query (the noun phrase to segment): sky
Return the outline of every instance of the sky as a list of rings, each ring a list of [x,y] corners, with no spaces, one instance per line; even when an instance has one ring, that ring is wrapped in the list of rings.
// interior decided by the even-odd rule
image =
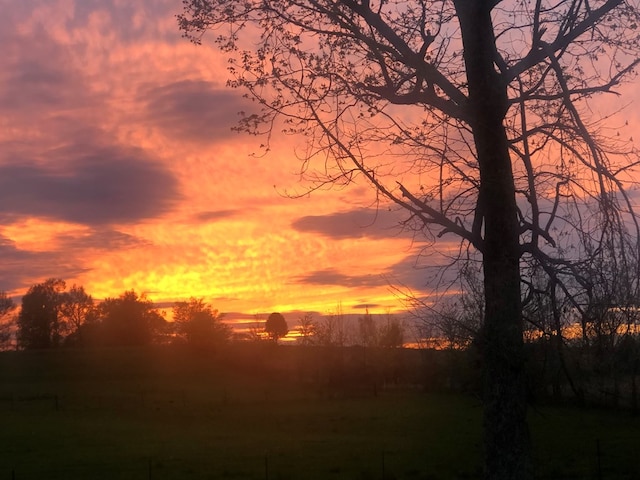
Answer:
[[[53,277],[84,287],[96,299],[117,296],[131,288],[164,305],[193,297],[202,298],[230,318],[248,319],[274,311],[332,313],[340,304],[344,313],[400,311],[404,304],[391,284],[423,294],[427,286],[424,270],[415,268],[423,244],[398,228],[401,213],[376,207],[374,191],[364,183],[303,195],[308,187],[301,179],[296,149],[303,139],[273,137],[270,154],[261,155],[260,138],[232,132],[240,111],[250,108],[241,92],[226,88],[226,61],[209,45],[196,46],[181,37],[175,18],[183,4],[177,0],[0,0],[0,126],[0,290],[18,298],[32,285]]]

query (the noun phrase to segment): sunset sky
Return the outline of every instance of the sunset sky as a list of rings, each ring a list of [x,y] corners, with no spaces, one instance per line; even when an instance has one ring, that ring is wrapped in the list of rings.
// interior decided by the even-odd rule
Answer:
[[[426,271],[413,268],[422,244],[397,228],[400,213],[383,208],[376,210],[374,191],[363,183],[292,199],[291,195],[304,193],[308,185],[300,181],[300,164],[295,150],[303,140],[289,137],[274,137],[270,154],[260,156],[262,139],[232,132],[239,111],[251,108],[238,92],[225,87],[226,63],[210,45],[195,46],[181,37],[174,17],[182,8],[180,0],[3,0],[0,18],[0,142],[0,256],[0,289],[17,298],[31,285],[53,276],[83,287],[98,300],[133,289],[160,303],[201,296],[215,308],[237,318],[272,312],[311,311],[326,315],[340,302],[345,313],[362,313],[366,304],[374,313],[403,307],[389,285],[403,285],[415,292],[426,291]]]

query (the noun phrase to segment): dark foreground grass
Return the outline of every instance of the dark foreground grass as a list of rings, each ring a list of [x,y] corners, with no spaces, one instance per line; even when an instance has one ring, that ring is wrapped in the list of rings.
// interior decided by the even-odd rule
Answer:
[[[286,373],[267,373],[257,365],[255,370],[225,365],[218,359],[165,349],[88,352],[43,352],[0,355],[0,478],[15,479],[379,479],[434,479],[479,478],[481,461],[481,405],[477,399],[459,396],[425,394],[417,391],[376,391],[319,388],[318,384],[291,380]],[[539,478],[640,478],[640,421],[621,414],[563,408],[545,408],[531,413]]]

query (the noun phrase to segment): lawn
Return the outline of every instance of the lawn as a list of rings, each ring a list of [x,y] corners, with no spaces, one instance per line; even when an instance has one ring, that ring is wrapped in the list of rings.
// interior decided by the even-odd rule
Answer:
[[[457,395],[429,394],[414,390],[378,391],[329,390],[282,375],[267,375],[263,370],[231,367],[218,358],[167,349],[125,349],[94,352],[73,351],[0,353],[0,478],[15,479],[307,479],[434,479],[479,478],[481,461],[481,403],[475,398]],[[539,478],[590,478],[625,479],[640,478],[637,450],[640,443],[640,422],[624,413],[548,407],[530,410]]]

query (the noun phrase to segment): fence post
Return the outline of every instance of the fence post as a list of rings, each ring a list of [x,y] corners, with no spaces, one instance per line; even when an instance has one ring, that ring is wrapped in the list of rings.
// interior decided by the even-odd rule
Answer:
[[[597,476],[598,480],[602,480],[603,479],[602,474],[601,455],[601,451],[600,440],[598,437],[596,440],[596,445],[597,465]]]

